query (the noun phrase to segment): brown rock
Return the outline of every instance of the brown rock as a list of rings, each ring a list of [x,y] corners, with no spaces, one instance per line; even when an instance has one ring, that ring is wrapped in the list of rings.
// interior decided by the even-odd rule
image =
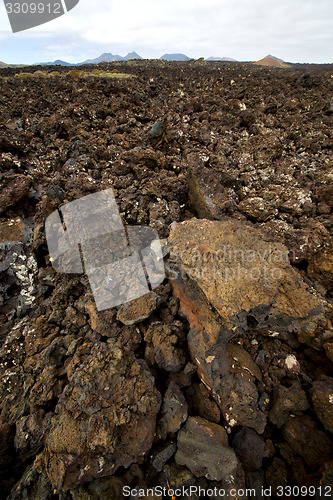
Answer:
[[[232,481],[236,474],[238,462],[234,452],[228,445],[228,441],[226,432],[221,426],[207,421],[199,417],[189,417],[184,427],[178,434],[177,445],[176,462],[180,465],[186,465],[196,477],[206,476],[206,479],[219,481],[228,479]]]
[[[214,221],[192,219],[173,226],[168,242],[172,258],[178,263],[182,274],[190,277],[223,319],[225,325],[234,331],[240,327],[250,310],[257,323],[272,323],[290,322],[296,319],[304,322],[304,318],[317,317],[323,310],[321,302],[308,292],[298,272],[290,266],[286,247],[251,225],[236,220]]]
[[[186,396],[193,414],[196,414],[205,419],[215,423],[219,423],[221,418],[221,413],[217,405],[210,397],[210,391],[206,388],[204,384],[200,383],[194,383],[186,390]]]
[[[307,465],[313,470],[315,470],[320,467],[331,458],[332,458],[333,448],[332,442],[324,432],[319,430],[314,422],[307,416],[301,416],[297,417],[290,417],[287,423],[283,426],[282,430],[284,437],[293,450],[304,459]]]
[[[314,281],[318,281],[330,292],[333,288],[333,242],[327,247],[322,249],[315,254],[310,261],[308,270],[308,274],[310,278]]]
[[[8,241],[19,241],[23,239],[22,229],[24,225],[20,218],[15,218],[17,219],[0,221],[0,243]]]
[[[4,211],[9,207],[13,205],[19,201],[28,194],[31,182],[30,178],[26,176],[22,175],[16,175],[0,174],[0,213]]]
[[[164,370],[174,373],[180,371],[185,365],[186,358],[184,351],[176,346],[178,339],[176,333],[176,329],[169,325],[165,325],[161,323],[152,323],[144,336],[145,340],[148,344],[146,350],[146,355],[148,350],[151,344],[153,349],[152,355],[157,365]]]
[[[226,187],[226,174],[224,165],[213,168],[206,166],[201,156],[195,153],[191,153],[187,156],[188,166],[188,175],[189,197],[190,202],[198,215],[202,218],[215,219],[219,219],[230,209],[235,206],[235,194],[230,185]]]
[[[260,197],[253,197],[245,199],[239,203],[238,207],[239,211],[245,215],[250,219],[255,219],[259,222],[265,221],[271,218],[279,212],[272,204],[268,202],[264,199]]]
[[[326,380],[314,382],[312,390],[312,400],[316,414],[319,419],[327,430],[333,433],[333,378],[327,378]]]
[[[144,361],[138,360],[131,354],[125,355],[120,345],[104,344],[91,344],[84,361],[79,364],[71,377],[57,405],[56,414],[52,420],[52,427],[46,441],[45,460],[47,473],[54,488],[65,490],[86,481],[113,474],[120,466],[135,462],[150,449],[154,435],[156,415],[160,407],[160,396],[154,386],[154,380]]]
[[[146,319],[156,310],[158,302],[158,296],[155,292],[151,291],[151,292],[132,301],[128,303],[122,305],[119,309],[117,315],[117,319],[126,325],[133,325],[142,321]]]
[[[288,421],[290,413],[305,411],[309,408],[309,403],[305,391],[301,388],[301,384],[295,381],[292,386],[288,388],[282,385],[278,385],[274,390],[273,395],[273,404],[269,416],[270,421],[274,424],[280,427]]]
[[[259,396],[254,382],[255,378],[254,374],[249,373],[245,366],[240,366],[234,358],[236,352],[240,353],[241,349],[229,346],[227,342],[233,334],[221,325],[221,321],[209,306],[205,297],[200,290],[196,288],[193,282],[178,279],[172,281],[174,294],[180,299],[182,313],[190,320],[190,330],[187,337],[190,356],[192,360],[198,367],[198,374],[201,380],[211,393],[218,404],[224,418],[229,426],[241,425],[253,428],[260,434],[264,431],[266,420],[265,413],[259,410],[258,403]],[[260,372],[259,368],[254,369],[247,356],[241,354],[244,360],[259,377]]]
[[[329,184],[329,185],[319,187],[316,193],[317,196],[320,201],[325,203],[326,204],[331,208],[333,208],[333,184]]]

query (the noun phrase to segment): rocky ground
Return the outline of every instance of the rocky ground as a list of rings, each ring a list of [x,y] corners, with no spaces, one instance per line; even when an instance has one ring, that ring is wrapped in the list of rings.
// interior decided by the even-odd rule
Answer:
[[[239,489],[236,498],[247,498],[241,489],[256,488],[258,500],[263,488],[272,488],[272,498],[291,498],[281,486],[306,486],[309,498],[323,498],[333,485],[333,337],[332,316],[333,264],[332,245],[333,171],[332,167],[333,67],[262,68],[251,64],[198,62],[180,63],[157,61],[102,64],[100,74],[82,74],[67,68],[29,68],[38,74],[17,77],[18,69],[1,69],[0,136],[0,270],[1,274],[0,317],[0,491],[3,499],[121,499],[124,485],[132,488],[197,486],[224,489],[226,495],[212,494],[211,499],[228,498],[233,488]],[[148,225],[157,230],[162,242],[168,278],[152,293],[123,307],[97,312],[86,275],[66,275],[55,272],[49,259],[44,227],[45,219],[57,208],[80,197],[112,187],[123,219],[128,225]],[[151,493],[140,498],[159,498]]]

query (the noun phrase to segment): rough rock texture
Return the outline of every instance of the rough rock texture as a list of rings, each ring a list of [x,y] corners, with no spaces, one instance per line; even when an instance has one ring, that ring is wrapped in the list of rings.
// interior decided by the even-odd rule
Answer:
[[[309,403],[305,391],[301,388],[301,384],[298,382],[294,382],[292,386],[288,388],[282,385],[279,385],[274,389],[273,394],[272,408],[269,417],[270,421],[274,424],[280,427],[288,421],[289,415],[304,411],[309,408]]]
[[[295,320],[303,321],[319,315],[323,310],[320,300],[307,290],[298,273],[290,266],[287,248],[249,224],[233,220],[211,222],[203,219],[194,219],[173,226],[168,242],[172,256],[179,265],[181,272],[187,274],[196,285],[205,295],[230,330],[240,330],[249,315],[253,316],[258,326],[266,325],[273,327],[275,323],[288,324]]]
[[[243,429],[236,433],[232,443],[235,450],[236,454],[245,470],[261,470],[263,458],[269,456],[269,451],[266,446],[263,440],[251,429],[244,427]]]
[[[259,499],[261,488],[272,486],[272,496],[277,496],[277,485],[333,485],[331,445],[331,382],[333,370],[332,253],[333,203],[332,150],[332,65],[294,65],[285,69],[238,63],[194,61],[172,63],[160,60],[105,63],[84,68],[48,67],[0,69],[0,359],[0,497],[11,499],[70,500],[119,500],[124,484],[133,488],[194,486],[223,488],[230,499],[232,488],[255,487]],[[44,221],[56,209],[83,196],[113,188],[124,224],[149,226],[159,231],[169,279],[156,289],[157,301],[143,298],[124,307],[98,312],[86,276],[56,273],[49,258]],[[236,289],[211,274],[215,254],[192,243],[186,250],[182,269],[186,277],[194,261],[202,272],[200,287],[197,278],[175,281],[176,267],[167,244],[172,224],[192,220],[196,216],[231,226],[241,225],[247,229],[232,236],[240,251],[246,242],[253,251],[272,244],[287,251],[288,262],[277,263],[287,279],[277,288],[270,276],[253,282],[234,279]],[[218,450],[210,435],[195,429],[194,449],[206,444],[205,453],[185,454],[189,464],[196,455],[195,474],[221,473],[216,458],[222,449],[231,454],[224,473],[239,455],[236,472],[218,482],[194,475],[187,466],[175,463],[176,442],[186,431],[184,396],[190,417],[206,419],[205,428],[217,424],[223,444]],[[173,433],[159,433],[162,420],[182,427]],[[323,304],[323,313],[301,319],[318,302]],[[252,265],[267,267],[267,255],[257,253]],[[193,243],[206,246],[202,230]],[[74,432],[60,432],[64,424]],[[115,387],[110,395],[105,387]]]
[[[177,445],[176,462],[181,465],[186,465],[196,477],[204,476],[211,480],[232,480],[236,476],[237,466],[237,459],[235,453],[228,445],[227,435],[225,430],[220,426],[207,421],[199,417],[189,417],[184,428],[178,434]]]
[[[333,378],[328,378],[327,380],[319,381],[314,382],[311,395],[315,411],[319,419],[328,431],[333,432]]]
[[[152,436],[155,426],[156,415],[160,407],[160,397],[154,386],[154,381],[144,362],[136,360],[130,355],[125,355],[119,345],[111,343],[104,346],[83,344],[83,360],[69,378],[69,382],[56,407],[56,414],[52,420],[52,426],[46,441],[46,451],[45,462],[49,478],[56,489],[67,489],[81,482],[108,475],[115,472],[121,465],[130,464],[149,451],[152,443]]]
[[[325,435],[325,433],[319,430],[314,422],[308,416],[302,416],[300,417],[291,417],[282,429],[285,438],[287,442],[305,461],[308,466],[313,470],[319,468],[323,462],[326,462],[332,458],[333,448],[331,440]]]
[[[175,382],[171,381],[165,393],[161,410],[161,416],[159,424],[159,429],[162,439],[166,439],[167,435],[176,433],[181,427],[188,417],[188,405],[182,392]]]
[[[132,325],[140,322],[146,319],[153,313],[157,306],[157,302],[158,296],[155,292],[150,292],[150,293],[123,305],[119,309],[117,315],[117,319],[126,325]]]

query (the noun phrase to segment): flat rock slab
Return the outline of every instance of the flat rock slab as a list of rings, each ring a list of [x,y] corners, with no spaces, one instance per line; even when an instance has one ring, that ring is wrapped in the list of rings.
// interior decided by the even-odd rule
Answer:
[[[168,242],[172,259],[177,262],[181,276],[189,277],[204,294],[208,301],[224,321],[226,327],[235,330],[241,327],[247,329],[248,314],[252,316],[256,326],[284,327],[295,320],[303,322],[314,316],[318,316],[323,310],[320,300],[308,291],[300,275],[289,263],[288,250],[282,243],[275,241],[267,234],[250,224],[232,219],[217,221],[191,219],[173,226]]]

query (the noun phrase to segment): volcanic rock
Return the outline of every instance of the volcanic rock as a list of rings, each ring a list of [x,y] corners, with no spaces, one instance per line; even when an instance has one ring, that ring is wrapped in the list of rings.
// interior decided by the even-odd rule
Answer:
[[[162,439],[166,439],[167,435],[175,433],[181,428],[181,426],[186,420],[188,416],[188,405],[182,392],[175,382],[171,381],[165,393],[161,410],[161,418],[159,424],[159,428]]]
[[[221,426],[207,421],[199,417],[189,417],[184,427],[178,434],[177,445],[176,462],[181,465],[186,465],[196,477],[206,476],[206,479],[219,481],[224,480],[232,480],[232,476],[235,478],[238,464],[236,456],[234,452],[228,445],[228,441],[226,432]]]
[[[153,323],[148,329],[144,337],[145,341],[147,342],[146,353],[146,359],[148,358],[152,363],[156,362],[159,367],[166,371],[174,373],[180,371],[185,365],[186,358],[183,350],[175,346],[178,342],[177,329],[169,325],[164,325],[161,323]]]
[[[22,175],[14,175],[0,174],[0,213],[5,211],[9,207],[13,205],[19,201],[28,194],[31,182],[31,180],[29,177]]]
[[[168,242],[172,258],[178,263],[181,273],[190,277],[195,286],[203,292],[209,302],[216,310],[229,330],[236,331],[245,328],[246,316],[251,315],[258,325],[282,326],[296,320],[305,323],[307,319],[315,320],[323,310],[321,302],[307,290],[298,273],[290,266],[286,247],[263,233],[257,228],[236,220],[212,221],[193,219],[173,226]]]
[[[151,458],[151,462],[154,468],[158,471],[162,471],[163,467],[170,458],[176,453],[176,449],[177,449],[176,443],[172,442],[165,444],[162,448],[160,448],[153,453]]]
[[[327,378],[327,380],[319,381],[314,382],[312,390],[312,399],[315,411],[319,419],[327,430],[333,433],[333,378]]]
[[[295,452],[303,458],[308,466],[313,470],[317,469],[330,459],[332,458],[333,450],[333,445],[330,439],[323,431],[319,430],[314,422],[307,416],[290,417],[287,423],[283,426],[282,431],[287,442]]]
[[[245,427],[236,433],[232,443],[237,456],[245,470],[250,471],[261,470],[263,458],[268,456],[269,452],[263,440],[251,429]]]
[[[278,385],[273,392],[273,401],[272,408],[269,415],[269,418],[271,422],[279,427],[287,423],[290,414],[293,414],[307,410],[309,407],[309,403],[305,391],[301,388],[301,384],[298,382],[294,382],[291,387],[286,387],[282,385]]]
[[[153,378],[144,362],[136,359],[130,353],[126,355],[118,344],[91,344],[90,352],[69,378],[69,382],[57,405],[56,414],[52,420],[52,427],[46,441],[45,462],[47,473],[54,487],[66,489],[85,481],[112,474],[121,466],[135,462],[150,449],[153,440],[156,416],[160,406],[160,396],[154,386]]]
[[[119,309],[117,315],[117,319],[126,325],[133,325],[142,321],[146,319],[155,311],[157,306],[158,296],[155,292],[151,292],[143,296],[128,303],[122,305]]]
[[[189,201],[200,218],[219,219],[231,209],[235,206],[235,193],[231,188],[232,183],[229,178],[224,164],[220,165],[213,169],[208,166],[199,154],[191,153],[187,157],[188,169]]]

